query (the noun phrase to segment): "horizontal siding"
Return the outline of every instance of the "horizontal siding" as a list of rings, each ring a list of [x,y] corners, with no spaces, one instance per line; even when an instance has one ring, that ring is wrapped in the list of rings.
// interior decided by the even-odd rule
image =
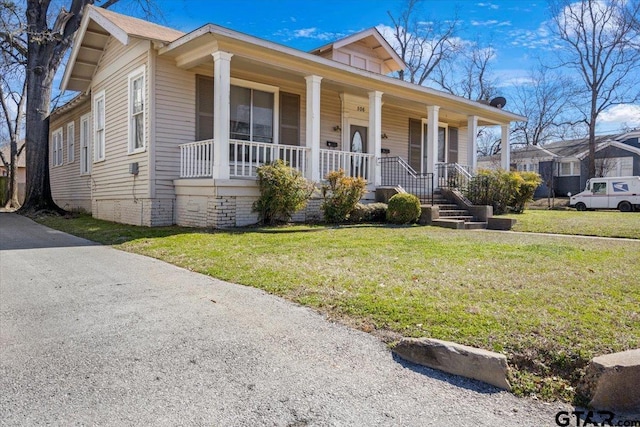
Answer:
[[[458,140],[459,144],[458,151],[458,163],[465,166],[469,164],[468,159],[468,127],[459,127]]]
[[[343,132],[346,132],[345,128],[336,132],[333,127],[342,126],[341,115],[342,107],[342,103],[339,92],[323,89],[321,89],[320,112],[321,112],[320,127],[320,149],[332,149],[326,146],[327,141],[338,142],[338,147],[332,148],[338,151],[342,149]],[[303,123],[306,119],[306,113],[302,117]],[[303,98],[306,100],[306,96]]]
[[[92,168],[92,177],[94,181],[93,199],[135,199],[147,196],[149,191],[148,153],[146,152],[128,155],[128,75],[140,67],[147,65],[147,53],[140,55],[122,67],[113,67],[114,62],[125,56],[137,47],[137,42],[125,47],[112,37],[107,44],[106,49],[97,71],[105,75],[104,79],[92,87],[92,99],[100,92],[104,90],[105,94],[105,161],[93,163]],[[146,146],[148,151],[149,143],[149,97],[148,87],[149,79],[148,66],[145,71]],[[139,175],[135,176],[129,173],[129,165],[133,162],[139,162]]]
[[[388,138],[381,141],[382,148],[389,149],[391,153],[384,155],[391,157],[400,157],[408,161],[409,157],[409,118],[420,119],[420,117],[409,117],[406,111],[383,106],[382,111],[382,132],[386,134]]]
[[[168,58],[158,57],[155,64],[155,133],[155,176],[156,196],[161,197],[174,197],[173,180],[178,178],[180,165],[179,155],[179,144],[195,141],[195,73],[182,70],[176,67],[174,61]]]
[[[50,127],[50,160],[49,158],[51,189],[53,198],[62,208],[69,209],[90,205],[91,193],[91,175],[80,175],[80,117],[90,112],[90,99],[87,100],[63,113],[53,117]],[[59,166],[52,166],[52,160],[53,150],[51,134],[59,128],[63,128],[63,164]],[[68,136],[68,129],[67,124],[74,122],[74,162],[69,162],[69,156],[67,140]]]

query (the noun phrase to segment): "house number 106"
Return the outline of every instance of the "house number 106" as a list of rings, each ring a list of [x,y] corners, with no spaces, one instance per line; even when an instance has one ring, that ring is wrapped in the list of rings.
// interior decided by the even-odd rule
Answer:
[[[363,106],[357,106],[357,111],[360,112],[365,112],[365,107]]]

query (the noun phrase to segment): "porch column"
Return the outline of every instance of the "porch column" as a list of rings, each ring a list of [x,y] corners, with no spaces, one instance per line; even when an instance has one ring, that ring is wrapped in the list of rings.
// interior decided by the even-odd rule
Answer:
[[[382,103],[381,98],[383,93],[379,91],[369,92],[369,118],[368,139],[370,142],[370,153],[374,154],[373,166],[369,169],[373,171],[373,177],[369,177],[370,181],[372,178],[374,186],[380,186],[382,181],[381,178],[381,169],[378,163],[381,156],[381,137],[382,133],[381,120],[381,113]]]
[[[437,168],[436,164],[438,159],[438,133],[439,111],[440,106],[428,106],[427,109],[428,118],[427,123],[427,158],[426,173],[433,173],[437,183]]]
[[[477,166],[477,130],[478,116],[468,116],[468,154],[467,163],[472,173],[475,173]]]
[[[214,62],[214,106],[213,111],[214,123],[213,136],[214,140],[213,153],[213,167],[212,174],[214,179],[229,179],[230,175],[229,166],[229,142],[230,120],[230,62],[232,54],[226,52],[218,51],[212,54]]]
[[[511,170],[510,169],[510,154],[509,133],[510,135],[509,129],[509,125],[502,125],[501,128],[501,168],[507,171]]]
[[[319,182],[321,178],[320,175],[320,97],[321,93],[320,90],[322,77],[314,75],[305,76],[306,84],[306,146],[310,148],[310,154],[309,163],[307,167],[307,178],[314,182]]]

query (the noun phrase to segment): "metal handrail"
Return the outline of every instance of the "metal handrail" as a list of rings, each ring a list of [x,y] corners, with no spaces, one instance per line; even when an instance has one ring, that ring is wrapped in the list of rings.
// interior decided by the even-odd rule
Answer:
[[[382,157],[378,162],[381,168],[381,186],[399,186],[409,193],[416,195],[423,203],[428,203],[433,204],[434,196],[434,175],[431,173],[422,174],[417,172],[401,157]]]

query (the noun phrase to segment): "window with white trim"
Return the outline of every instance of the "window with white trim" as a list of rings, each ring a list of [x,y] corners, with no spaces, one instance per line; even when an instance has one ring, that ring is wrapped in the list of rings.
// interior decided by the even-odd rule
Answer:
[[[57,128],[52,134],[52,166],[59,166],[63,164],[63,128]]]
[[[251,82],[244,82],[233,78],[230,90],[230,138],[240,140],[259,142],[273,143],[276,139],[274,123],[278,114],[278,88]]]
[[[560,162],[558,165],[558,176],[580,176],[580,161],[571,161],[569,162]]]
[[[73,163],[75,159],[75,126],[74,122],[67,123],[67,159],[68,163]]]
[[[134,153],[144,151],[145,147],[145,72],[144,65],[129,75],[129,108],[128,112],[129,116],[129,153]]]
[[[89,174],[91,170],[90,143],[90,114],[85,114],[80,119],[80,175]]]
[[[105,158],[105,93],[106,92],[102,91],[95,95],[93,107],[94,113],[94,162],[103,161]]]
[[[608,157],[606,158],[599,158],[595,159],[596,171],[596,176],[607,177],[612,177],[629,176],[633,175],[633,157]]]

